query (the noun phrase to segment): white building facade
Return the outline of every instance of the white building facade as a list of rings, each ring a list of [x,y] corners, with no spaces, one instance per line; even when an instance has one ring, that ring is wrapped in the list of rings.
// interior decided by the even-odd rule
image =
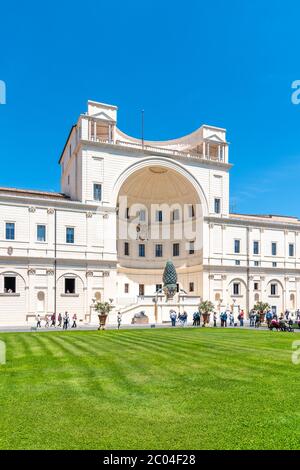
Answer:
[[[230,167],[225,129],[204,125],[191,134],[181,138],[162,142],[144,141],[128,136],[117,128],[117,107],[89,101],[87,112],[81,115],[71,130],[59,161],[61,168],[61,193],[0,188],[0,325],[22,325],[33,322],[37,312],[41,315],[63,312],[76,313],[81,323],[94,323],[97,319],[93,307],[93,299],[111,301],[114,307],[108,322],[115,323],[117,310],[124,314],[124,323],[130,323],[134,315],[144,309],[151,322],[167,322],[169,308],[186,309],[190,315],[197,308],[200,298],[213,301],[217,311],[227,308],[250,310],[258,300],[268,302],[275,312],[280,313],[286,309],[293,311],[300,307],[300,220],[292,217],[231,214],[229,210],[229,177]],[[178,293],[172,302],[166,303],[161,291],[163,268],[169,258],[175,264],[178,276]]]

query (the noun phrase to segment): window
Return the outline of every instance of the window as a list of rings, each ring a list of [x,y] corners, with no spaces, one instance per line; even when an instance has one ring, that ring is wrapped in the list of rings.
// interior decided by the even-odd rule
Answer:
[[[157,210],[156,213],[156,219],[155,217],[156,222],[162,222],[163,218],[163,215],[162,210]]]
[[[194,282],[190,282],[189,285],[189,292],[194,292]]]
[[[235,260],[235,265],[239,266],[240,264],[240,260]]]
[[[259,290],[259,283],[258,282],[254,282],[254,289],[255,291]]]
[[[129,285],[130,284],[126,283],[124,285],[124,291],[125,293],[129,293]]]
[[[273,283],[275,284],[271,284],[270,288],[271,290],[271,295],[277,295],[277,284]]]
[[[45,242],[46,240],[46,226],[44,225],[37,225],[37,241],[41,242]]]
[[[272,256],[276,256],[277,254],[277,244],[276,242],[272,242],[271,246],[271,250]]]
[[[161,244],[156,244],[155,247],[155,256],[158,257],[162,257],[163,255],[163,245]]]
[[[176,285],[176,289],[177,293],[180,291],[180,287],[178,282]]]
[[[95,201],[101,201],[102,199],[102,185],[97,183],[93,185],[93,196]]]
[[[141,257],[145,257],[145,245],[143,244],[139,244],[139,256]]]
[[[130,210],[127,206],[125,214],[125,218],[128,219],[130,218],[130,214],[129,213]]]
[[[66,230],[66,243],[68,243],[73,244],[74,242],[74,228],[72,227],[67,227]]]
[[[4,293],[16,293],[16,277],[12,276],[5,276],[4,279]]]
[[[65,278],[65,294],[75,294],[75,278]]]
[[[172,215],[173,221],[178,221],[180,218],[180,213],[179,209],[175,209],[174,211],[173,209],[173,213]]]
[[[68,184],[69,186],[70,184],[70,176],[69,174],[67,178]]]
[[[219,198],[215,198],[214,201],[214,211],[216,214],[220,214],[221,210],[221,200]]]
[[[124,244],[124,254],[125,256],[129,256],[129,244],[130,243],[126,242]]]
[[[179,243],[174,243],[173,246],[173,256],[179,256],[180,251],[180,247]]]
[[[240,252],[240,240],[236,240],[238,239],[234,240],[234,252],[235,254],[239,254]]]
[[[294,252],[295,252],[294,248],[294,244],[289,244],[289,255],[290,257],[294,257]]]
[[[160,293],[162,289],[162,284],[156,284],[156,286],[155,291]]]
[[[277,262],[272,262],[272,267],[275,267],[273,268],[277,267]]]
[[[14,240],[15,238],[15,223],[9,222],[7,223],[6,224],[6,240]]]
[[[260,263],[258,262],[260,261],[254,261],[254,266],[257,267],[258,267]]]
[[[253,244],[253,253],[254,255],[258,255],[259,253],[259,243],[258,241],[254,241]]]
[[[194,205],[190,205],[189,204],[188,209],[189,218],[191,218],[195,217],[195,212]]]
[[[238,283],[233,283],[233,295],[240,295],[240,284]]]
[[[142,223],[143,222],[146,220],[146,211],[144,210],[140,210],[139,213],[139,219]]]
[[[190,241],[189,244],[189,253],[190,255],[195,253],[195,243],[194,241]]]
[[[144,288],[144,284],[139,284],[139,296],[143,296],[145,295],[144,291],[145,292]]]

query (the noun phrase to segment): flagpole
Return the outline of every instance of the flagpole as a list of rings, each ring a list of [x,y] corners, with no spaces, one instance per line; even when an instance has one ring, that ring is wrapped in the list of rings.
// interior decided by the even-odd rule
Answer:
[[[141,118],[142,130],[141,128],[142,132],[142,147],[144,150],[144,109],[142,109],[141,114]]]

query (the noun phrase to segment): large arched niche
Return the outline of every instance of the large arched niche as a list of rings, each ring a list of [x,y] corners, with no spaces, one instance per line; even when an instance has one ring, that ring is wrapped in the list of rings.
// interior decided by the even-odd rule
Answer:
[[[202,245],[203,217],[207,212],[207,201],[200,185],[190,173],[180,165],[165,159],[152,158],[143,160],[127,169],[119,178],[115,186],[114,193],[115,201],[118,208],[117,227],[117,246],[119,266],[128,268],[128,276],[130,269],[157,270],[161,271],[168,259],[172,259],[179,272],[181,268],[187,268],[201,264],[202,256]],[[169,211],[169,215],[163,218],[160,224],[160,233],[158,237],[153,238],[149,228],[151,225],[151,230],[157,221],[153,218],[156,206],[166,206]],[[120,225],[126,223],[131,224],[131,236],[123,236],[124,231],[120,230]],[[138,206],[146,209],[146,220],[139,220]],[[156,257],[156,244],[163,244],[163,253],[161,257]],[[195,253],[190,253],[190,243],[196,240],[197,233],[197,240],[201,239],[200,244],[195,244]],[[170,230],[170,238],[164,238],[163,229],[167,225]],[[144,243],[145,255],[140,257],[139,247]],[[173,211],[179,209],[179,219],[173,220]],[[174,244],[179,244],[179,255],[174,255]],[[135,232],[135,227],[140,224],[143,232]],[[124,253],[126,241],[129,246],[129,254]],[[128,220],[125,212],[128,207],[130,216]],[[194,217],[188,212],[192,205]],[[178,237],[178,233],[182,233],[182,237]]]
[[[138,163],[135,163],[126,168],[119,176],[114,185],[112,196],[112,202],[116,207],[121,189],[126,180],[132,176],[139,170],[148,168],[153,167],[157,167],[164,168],[168,170],[173,170],[176,174],[184,177],[191,185],[198,196],[198,199],[201,205],[203,217],[208,215],[208,202],[205,194],[200,183],[198,181],[187,169],[177,162],[170,161],[169,159],[162,157],[157,158],[151,157],[139,161]]]

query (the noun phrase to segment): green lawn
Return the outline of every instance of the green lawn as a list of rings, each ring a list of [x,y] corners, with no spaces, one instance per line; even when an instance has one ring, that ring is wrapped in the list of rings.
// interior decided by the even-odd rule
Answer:
[[[292,341],[300,338],[298,334],[263,331],[179,328],[174,330],[168,329],[79,332],[0,333],[0,339],[7,343],[7,364],[0,366],[0,449],[255,449],[299,449],[300,436],[299,385],[300,366],[291,363]]]

